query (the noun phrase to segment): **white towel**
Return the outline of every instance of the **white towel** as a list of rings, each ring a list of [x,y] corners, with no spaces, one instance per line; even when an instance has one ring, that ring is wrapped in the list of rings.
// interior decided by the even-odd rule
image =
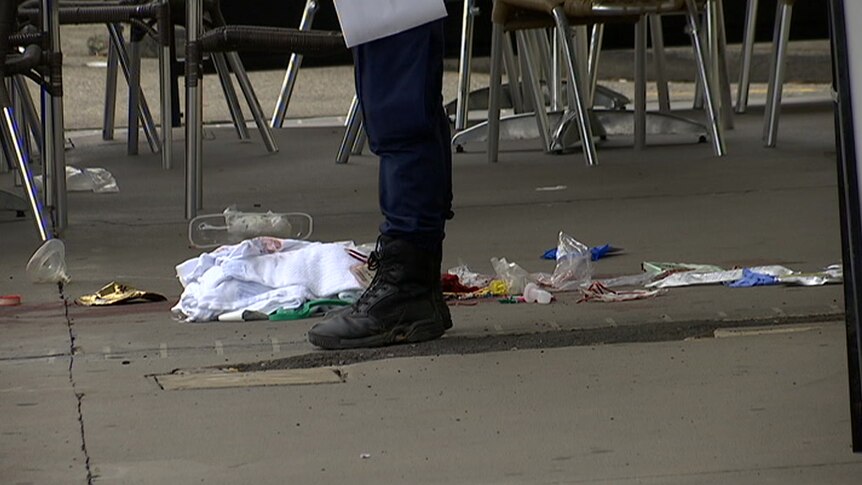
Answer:
[[[176,269],[178,278],[185,288],[179,302],[171,311],[179,318],[188,321],[215,321],[220,315],[230,312],[246,310],[270,313],[279,308],[297,308],[310,299],[336,297],[339,293],[361,290],[361,286],[349,269],[358,262],[346,251],[353,246],[340,243],[325,243],[267,238],[254,238],[233,246],[224,246],[178,265]]]

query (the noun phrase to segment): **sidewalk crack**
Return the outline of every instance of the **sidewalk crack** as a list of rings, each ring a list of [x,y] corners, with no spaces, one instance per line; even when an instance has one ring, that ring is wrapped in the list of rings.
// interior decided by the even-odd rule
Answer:
[[[81,449],[84,456],[84,464],[86,473],[87,485],[93,485],[95,477],[92,472],[89,452],[88,452],[82,406],[85,394],[78,391],[74,373],[74,368],[76,353],[76,336],[73,322],[69,313],[69,302],[64,292],[64,285],[59,282],[58,287],[64,308],[64,314],[69,336],[69,360],[68,375],[71,386],[76,398],[77,417],[78,421],[81,440]]]

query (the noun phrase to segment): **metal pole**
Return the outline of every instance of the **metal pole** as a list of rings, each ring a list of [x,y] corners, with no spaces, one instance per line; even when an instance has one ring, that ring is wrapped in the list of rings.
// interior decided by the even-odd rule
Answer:
[[[62,233],[68,225],[67,200],[65,172],[65,142],[62,85],[62,66],[52,66],[47,80],[52,87],[50,93],[48,89],[42,88],[44,148],[40,151],[44,157],[44,184],[47,206],[52,209],[55,233]],[[42,26],[47,35],[46,45],[48,53],[55,55],[61,53],[60,44],[59,0],[42,0]]]
[[[128,93],[128,123],[127,154],[132,155],[138,155],[139,129],[139,99],[141,91],[140,86],[140,80],[141,58],[140,46],[142,33],[140,27],[132,25],[129,30],[128,57],[129,77],[128,82],[129,88]]]
[[[118,60],[117,50],[113,42],[108,41],[108,47],[105,92],[105,102],[104,107],[102,136],[103,140],[113,140],[114,136],[117,82]]]
[[[140,89],[140,85],[138,83],[139,109],[139,120],[143,127],[151,151],[155,152],[159,152],[159,143],[154,121],[148,106],[145,95]],[[125,44],[121,34],[114,24],[108,26],[110,36],[115,45],[120,66],[129,87],[130,95],[132,91],[131,79],[132,75],[130,66],[131,62],[125,48]]]
[[[264,114],[239,56],[236,51],[226,53],[228,63],[236,76],[247,103],[266,147],[270,153],[278,151],[278,147],[264,118]]]
[[[830,0],[829,5],[832,55],[833,63],[833,86],[838,93],[834,106],[837,139],[839,199],[844,277],[845,318],[850,410],[850,426],[853,452],[862,453],[862,201],[860,197],[860,177],[862,173],[862,148],[856,135],[861,131],[859,125],[862,120],[862,105],[859,100],[862,95],[862,79],[851,77],[851,73],[862,73],[862,53],[857,49],[851,50],[851,45],[858,45],[858,34],[853,34],[854,23],[858,24],[862,14],[862,5],[854,0]],[[857,43],[853,43],[849,36],[855,38]]]
[[[634,49],[635,53],[634,67],[635,71],[634,90],[634,149],[639,150],[644,148],[646,144],[646,56],[647,30],[647,24],[646,17],[642,16],[635,25],[635,45]]]
[[[593,26],[591,34],[589,56],[588,62],[589,70],[589,84],[590,90],[589,95],[589,99],[595,99],[596,85],[597,87],[598,70],[599,60],[602,47],[604,24],[598,23]]]
[[[229,112],[238,135],[241,140],[249,139],[250,137],[247,125],[241,109],[237,95],[230,77],[230,73],[224,53],[218,52],[213,52],[211,56],[216,73],[218,77],[224,93]]]
[[[160,117],[162,133],[161,147],[162,161],[162,168],[168,170],[172,168],[173,160],[173,135],[172,131],[173,125],[172,121],[173,103],[171,93],[172,80],[171,73],[171,66],[172,60],[170,44],[169,40],[171,36],[169,32],[161,32],[162,42],[160,46],[159,57],[160,87],[161,104]],[[172,23],[168,22],[162,22],[163,28],[173,29]],[[170,0],[163,0],[164,4],[168,4]],[[165,5],[165,11],[169,10],[169,5]]]
[[[350,156],[352,147],[355,143],[361,124],[359,96],[354,95],[348,113],[345,123],[345,133],[337,153],[336,160],[336,164],[346,164]]]
[[[553,29],[552,33],[551,56],[551,77],[549,84],[550,105],[552,111],[559,111],[563,109],[562,85],[563,81],[562,76],[562,58],[560,33],[557,29]]]
[[[735,111],[740,114],[745,113],[747,108],[750,85],[750,74],[755,38],[755,29],[758,0],[748,0],[747,5],[744,30],[744,36],[742,46],[742,54],[737,93],[737,98]]]
[[[39,116],[29,90],[26,84],[26,80],[23,75],[16,75],[13,79],[13,83],[23,110],[23,116],[33,138],[36,142],[37,149],[43,138],[43,132]]]
[[[292,53],[290,58],[281,89],[270,124],[271,128],[281,128],[283,124],[299,70],[303,59],[303,55]],[[319,6],[317,0],[307,0],[299,28],[300,31],[306,31],[311,29],[314,18]]]
[[[185,211],[185,217],[189,219],[194,218],[202,205],[202,174],[201,166],[202,144],[202,74],[200,54],[198,50],[198,41],[202,28],[202,6],[203,0],[186,0],[186,74],[185,78],[186,92],[186,159],[185,180],[186,184]]]
[[[777,7],[776,24],[770,75],[770,79],[768,87],[767,101],[764,119],[763,138],[766,147],[775,147],[777,139],[777,134],[785,68],[785,59],[789,37],[790,21],[792,13],[792,0],[780,0]]]
[[[583,85],[578,75],[578,67],[574,55],[575,49],[567,17],[562,7],[558,6],[554,8],[552,12],[557,28],[562,33],[561,38],[566,43],[563,47],[567,68],[569,72],[569,79],[568,83],[571,87],[570,92],[574,99],[569,102],[575,104],[582,145],[589,166],[594,166],[598,162],[592,137],[592,131],[590,119],[590,107],[586,105],[586,100],[582,89]]]
[[[550,126],[539,81],[539,68],[537,60],[535,57],[537,55],[531,47],[531,35],[526,31],[520,30],[515,33],[520,57],[523,65],[524,81],[525,87],[529,90],[531,103],[534,108],[534,112],[536,119],[539,133],[543,143],[543,148],[546,152],[550,150]]]
[[[501,96],[503,53],[503,42],[509,43],[509,39],[504,34],[501,26],[493,22],[492,29],[491,58],[489,88],[488,133],[488,146],[487,151],[488,161],[493,163],[498,161],[499,141]],[[514,80],[509,70],[509,85],[514,92],[517,81],[517,75]]]
[[[455,130],[459,131],[466,128],[468,112],[471,70],[473,39],[474,16],[478,11],[474,4],[474,0],[464,0],[464,4],[462,20],[462,28],[460,50],[459,73],[456,109]]]
[[[41,240],[46,241],[52,237],[44,215],[43,207],[37,195],[30,167],[22,148],[15,122],[15,116],[11,107],[2,107],[3,116],[2,131],[4,154],[10,160],[14,160],[22,180]]]
[[[707,62],[706,55],[698,25],[697,16],[697,9],[693,0],[686,0],[687,12],[686,16],[697,62],[698,75],[704,90],[704,94],[703,98],[706,106],[706,112],[708,119],[708,123],[711,133],[714,152],[717,156],[723,156],[726,152],[722,131],[722,127],[718,116],[718,112],[714,102],[714,89],[706,65]]]
[[[515,113],[523,113],[526,109],[521,88],[522,86],[519,64],[516,58],[510,37],[500,29],[502,57],[505,67],[507,77],[507,81],[513,106]]]
[[[666,73],[666,63],[663,37],[661,15],[654,14],[648,16],[649,20],[649,27],[652,43],[653,62],[658,96],[659,108],[660,112],[670,112],[670,105],[668,83]]]

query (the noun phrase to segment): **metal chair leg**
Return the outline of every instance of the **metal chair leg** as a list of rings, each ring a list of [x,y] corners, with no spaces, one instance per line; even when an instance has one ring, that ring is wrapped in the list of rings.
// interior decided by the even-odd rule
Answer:
[[[365,145],[367,141],[367,136],[364,125],[364,120],[360,119],[360,124],[356,139],[351,150],[351,155],[362,155]]]
[[[723,0],[712,0],[715,11],[715,16],[717,40],[716,60],[718,67],[717,74],[718,78],[717,87],[719,89],[720,101],[720,119],[725,129],[733,129],[734,125],[733,118],[733,108],[729,76],[726,57],[727,48],[726,37],[726,29],[723,6]]]
[[[230,77],[230,73],[224,53],[218,52],[210,54],[224,94],[231,118],[238,135],[241,140],[245,140],[250,138],[247,124],[239,104],[238,98],[232,81]]]
[[[747,5],[744,30],[744,36],[742,44],[742,56],[740,68],[735,111],[740,114],[745,113],[747,109],[750,86],[750,75],[753,53],[755,37],[755,28],[758,0],[748,0]]]
[[[474,17],[478,13],[478,9],[475,4],[475,0],[464,0],[464,6],[463,10],[458,84],[457,101],[455,117],[455,131],[463,130],[467,125],[472,57]]]
[[[38,141],[36,147],[43,139],[43,131],[39,116],[29,90],[26,84],[26,78],[22,75],[16,75],[13,79],[15,90],[22,106],[24,118],[28,126],[33,139]]]
[[[510,95],[515,113],[521,113],[526,111],[526,106],[522,89],[521,72],[519,63],[516,58],[510,36],[505,34],[501,31],[500,35],[501,54],[505,67]]]
[[[598,162],[593,141],[589,107],[586,104],[586,99],[582,89],[584,85],[579,76],[579,70],[575,57],[575,47],[570,33],[571,29],[564,10],[561,6],[553,8],[552,14],[557,27],[563,34],[561,36],[564,43],[564,55],[568,71],[570,91],[574,96],[573,102],[576,108],[576,116],[586,161],[589,166],[594,166]]]
[[[536,53],[529,38],[530,34],[527,31],[521,30],[515,33],[520,57],[522,61],[525,87],[528,91],[531,104],[534,108],[537,126],[543,142],[543,148],[546,152],[551,150],[550,141],[550,126],[545,107],[544,99],[539,80],[539,67],[537,66]]]
[[[140,28],[133,26],[130,29],[130,39],[128,43],[129,71],[128,121],[127,152],[128,155],[138,155],[139,128],[139,104],[138,99],[140,95],[140,75],[141,64],[140,41],[135,39],[139,34]]]
[[[354,94],[345,123],[345,133],[343,137],[336,156],[336,164],[344,164],[348,162],[352,149],[356,141],[361,124],[360,107],[358,96]]]
[[[160,119],[162,132],[161,145],[161,150],[162,168],[168,170],[172,168],[173,162],[173,134],[172,130],[173,102],[171,92],[172,84],[171,67],[172,59],[170,42],[163,42],[159,47],[160,100],[161,104],[160,115]],[[164,0],[165,3],[171,0]]]
[[[777,7],[775,34],[773,45],[773,51],[764,120],[763,139],[766,147],[776,147],[780,108],[785,70],[785,61],[787,46],[789,38],[790,23],[792,14],[792,0],[781,0]]]
[[[269,125],[273,128],[281,128],[283,124],[298,74],[303,58],[300,54],[292,53],[289,62],[283,81],[280,93],[275,106],[273,115]],[[306,31],[311,29],[314,18],[319,6],[317,0],[307,0],[299,27],[299,31]]]
[[[24,186],[26,194],[41,240],[45,241],[51,238],[51,234],[42,204],[36,191],[28,159],[23,152],[23,143],[15,129],[15,115],[11,107],[2,107],[3,121],[0,127],[0,134],[5,155],[17,168]]]
[[[156,134],[155,124],[147,103],[145,95],[138,84],[137,88],[139,98],[139,120],[144,129],[144,132],[152,152],[156,153],[160,150],[158,137]],[[131,62],[128,54],[125,48],[125,43],[117,26],[112,24],[108,28],[111,39],[116,49],[120,66],[128,85],[133,86],[130,84],[132,75],[130,66]],[[134,90],[130,87],[129,91],[131,94]]]
[[[240,86],[265,145],[269,153],[278,152],[278,147],[273,137],[260,105],[250,81],[237,52],[234,51],[226,53],[228,62],[239,82]]]
[[[635,71],[634,92],[634,149],[639,150],[645,148],[646,144],[646,54],[647,32],[647,18],[642,16],[639,21],[635,24],[635,46],[634,51],[635,55],[634,66]]]
[[[503,42],[509,40],[504,35],[502,27],[495,23],[492,26],[492,33],[489,90],[489,105],[487,126],[488,132],[487,148],[488,162],[493,163],[498,161],[501,101],[502,91]],[[512,79],[510,70],[509,84],[513,91],[517,89]]]
[[[708,126],[710,130],[714,152],[718,156],[723,156],[726,152],[722,133],[722,129],[715,104],[713,95],[714,91],[711,79],[707,70],[707,60],[705,50],[701,42],[701,38],[697,18],[697,9],[693,0],[686,0],[687,13],[686,17],[692,41],[694,47],[698,71],[698,76],[704,88],[704,99],[708,121]]]
[[[113,140],[114,136],[116,100],[118,61],[118,55],[113,42],[108,42],[107,67],[106,72],[105,95],[102,136],[103,140]]]
[[[593,26],[591,34],[590,43],[588,63],[589,69],[589,84],[590,90],[589,97],[590,101],[595,99],[597,87],[598,69],[599,60],[602,47],[604,24],[598,23]]]
[[[670,112],[670,104],[668,83],[666,73],[666,63],[662,27],[662,23],[660,15],[649,15],[649,29],[651,36],[652,46],[653,62],[658,98],[660,112]]]

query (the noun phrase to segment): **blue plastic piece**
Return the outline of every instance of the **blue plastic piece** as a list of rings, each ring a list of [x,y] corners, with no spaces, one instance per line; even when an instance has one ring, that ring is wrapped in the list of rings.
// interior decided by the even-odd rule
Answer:
[[[776,277],[766,274],[754,272],[747,268],[743,269],[743,275],[741,279],[731,282],[724,283],[726,286],[736,288],[759,286],[766,286],[778,284],[778,281]]]

